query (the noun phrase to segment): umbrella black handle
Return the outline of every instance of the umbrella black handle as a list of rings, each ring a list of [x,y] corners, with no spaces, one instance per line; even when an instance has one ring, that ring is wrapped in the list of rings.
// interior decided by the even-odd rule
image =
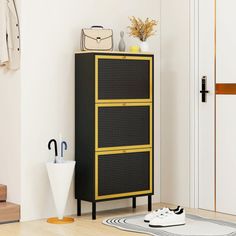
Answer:
[[[57,141],[55,139],[51,139],[48,144],[48,149],[51,150],[51,144],[54,143],[55,155],[57,158],[58,154],[57,145]]]

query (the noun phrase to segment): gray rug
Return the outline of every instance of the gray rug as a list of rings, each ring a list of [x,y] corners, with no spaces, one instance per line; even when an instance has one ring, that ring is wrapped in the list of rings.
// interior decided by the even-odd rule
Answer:
[[[193,215],[186,215],[186,224],[181,226],[166,227],[156,228],[152,228],[148,226],[148,224],[143,221],[145,214],[142,215],[136,215],[132,216],[124,217],[111,218],[103,221],[103,224],[110,226],[115,227],[122,230],[134,232],[147,234],[157,236],[236,236],[236,224],[228,222],[218,220],[214,220],[208,219]]]

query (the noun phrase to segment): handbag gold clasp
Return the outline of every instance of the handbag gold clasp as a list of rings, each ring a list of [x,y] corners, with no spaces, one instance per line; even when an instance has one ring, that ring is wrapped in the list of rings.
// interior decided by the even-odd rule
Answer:
[[[96,39],[97,43],[100,43],[101,41],[101,37],[97,37]]]

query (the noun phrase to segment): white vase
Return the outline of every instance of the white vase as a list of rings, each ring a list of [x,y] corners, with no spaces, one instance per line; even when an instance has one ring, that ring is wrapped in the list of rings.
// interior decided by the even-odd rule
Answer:
[[[140,44],[140,51],[143,52],[149,52],[149,45],[147,41],[141,41]]]
[[[56,208],[58,220],[63,220],[64,216],[64,213],[68,197],[68,195],[74,171],[75,165],[75,161],[66,161],[62,163],[56,163],[50,162],[46,163],[46,165],[50,182],[51,187]],[[53,222],[48,221],[48,222],[53,223]]]

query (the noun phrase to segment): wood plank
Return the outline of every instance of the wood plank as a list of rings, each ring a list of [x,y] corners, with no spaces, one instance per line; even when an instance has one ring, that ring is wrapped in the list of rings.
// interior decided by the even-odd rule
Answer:
[[[7,198],[7,186],[5,185],[1,185],[0,183],[0,202],[5,202]]]
[[[228,95],[226,94],[231,95],[236,95],[236,84],[234,83],[217,83],[216,86],[216,94],[221,95],[225,95],[223,94]]]
[[[15,222],[20,220],[20,207],[19,205],[7,202],[1,202],[0,205],[0,224],[3,223],[11,222]]]
[[[126,51],[128,52],[112,51],[99,51],[93,50],[95,51],[76,51],[75,54],[84,54],[95,53],[110,54],[124,54],[139,55],[155,55],[151,52],[130,52]]]

